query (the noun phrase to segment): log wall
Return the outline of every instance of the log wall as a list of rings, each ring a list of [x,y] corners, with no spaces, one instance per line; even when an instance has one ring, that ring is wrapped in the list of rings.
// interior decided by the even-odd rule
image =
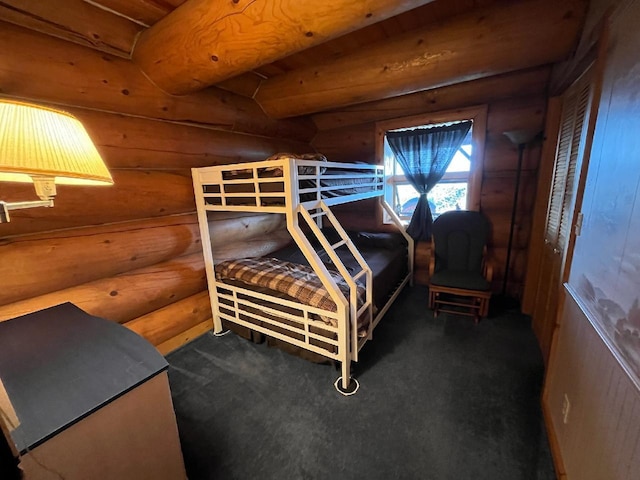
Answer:
[[[488,112],[483,175],[480,203],[482,212],[488,217],[492,225],[490,246],[496,261],[493,290],[498,292],[501,288],[506,257],[518,156],[517,148],[503,135],[504,131],[528,128],[543,129],[546,104],[546,92],[550,71],[546,67],[493,77],[391,99],[363,104],[313,116],[320,130],[312,142],[316,149],[336,161],[375,161],[375,122],[379,121],[484,104],[488,104]],[[520,297],[525,274],[527,251],[540,155],[540,143],[528,147],[524,154],[511,260],[511,270],[508,293]],[[374,203],[363,204],[357,210],[340,209],[340,218],[347,227],[380,228]],[[428,245],[418,244],[416,248],[416,280],[422,284],[428,281]]]
[[[54,208],[13,211],[11,223],[0,225],[0,321],[70,300],[88,312],[123,324],[146,337],[165,354],[212,327],[190,171],[192,167],[263,159],[277,151],[307,152],[316,127],[307,119],[277,121],[269,119],[251,99],[213,88],[181,97],[169,96],[150,83],[129,60],[29,30],[0,22],[0,96],[59,106],[73,113],[84,123],[112,173],[116,184],[110,187],[83,187],[59,186]],[[212,217],[211,230],[222,250],[231,239],[227,233],[232,230],[234,245],[244,237],[250,239],[283,227],[280,221],[243,217],[234,220]],[[0,183],[0,199],[11,201],[36,198],[32,185]]]

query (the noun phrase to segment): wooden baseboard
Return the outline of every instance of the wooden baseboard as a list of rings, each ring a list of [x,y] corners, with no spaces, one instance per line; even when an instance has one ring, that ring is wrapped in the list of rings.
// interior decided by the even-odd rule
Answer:
[[[551,417],[545,397],[543,394],[542,403],[542,409],[545,426],[548,438],[553,461],[557,479],[560,480],[568,480],[556,434],[553,425]]]

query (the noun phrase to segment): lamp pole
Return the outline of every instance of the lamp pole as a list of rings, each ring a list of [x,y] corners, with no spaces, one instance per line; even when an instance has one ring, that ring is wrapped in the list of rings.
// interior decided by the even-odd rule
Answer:
[[[507,287],[510,270],[510,265],[517,209],[519,193],[520,181],[524,151],[527,145],[539,134],[539,130],[517,130],[504,132],[504,135],[507,136],[512,143],[518,146],[518,160],[517,164],[515,185],[510,224],[510,228],[508,242],[502,289],[502,296],[506,294]]]
[[[516,174],[516,181],[515,185],[511,216],[506,259],[502,290],[502,295],[505,295],[507,286],[510,269],[510,263],[513,240],[519,193],[520,179],[522,167],[523,154],[526,146],[525,142],[518,145],[518,160]]]

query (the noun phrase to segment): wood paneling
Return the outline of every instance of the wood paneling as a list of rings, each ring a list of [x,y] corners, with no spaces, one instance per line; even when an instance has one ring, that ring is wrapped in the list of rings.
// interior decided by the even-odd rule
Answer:
[[[561,323],[552,355],[550,370],[546,381],[543,403],[552,433],[556,439],[567,479],[594,480],[608,479],[615,480],[636,480],[640,466],[640,393],[595,327],[597,320],[591,320],[587,309],[581,306],[573,292],[569,291],[566,297]],[[570,404],[566,422],[563,417],[565,395]]]

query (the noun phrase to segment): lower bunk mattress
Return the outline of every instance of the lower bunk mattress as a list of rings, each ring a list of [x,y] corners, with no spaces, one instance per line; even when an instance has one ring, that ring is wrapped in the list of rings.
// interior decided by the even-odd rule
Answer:
[[[401,234],[392,233],[348,232],[350,237],[371,269],[373,276],[373,291],[374,313],[385,306],[388,300],[408,273],[407,258],[407,244]],[[308,266],[309,264],[297,245],[292,244],[270,254],[268,258],[287,263]],[[275,345],[290,353],[296,354],[313,361],[326,361],[326,357],[317,354],[275,338],[267,336],[266,340],[271,345]],[[297,301],[303,301],[262,286],[248,285],[237,279],[218,278],[222,282],[282,298]],[[223,321],[224,326],[246,338],[259,342],[265,340],[265,336],[257,332],[231,322]],[[360,271],[360,267],[356,260],[350,253],[347,246],[337,248],[336,252],[349,272],[354,273]],[[330,272],[337,270],[325,253],[319,255]],[[325,235],[331,244],[338,240],[334,232],[325,230]],[[329,334],[318,327],[314,332],[324,336]],[[324,345],[318,340],[315,344],[329,350],[333,348],[328,345]]]

